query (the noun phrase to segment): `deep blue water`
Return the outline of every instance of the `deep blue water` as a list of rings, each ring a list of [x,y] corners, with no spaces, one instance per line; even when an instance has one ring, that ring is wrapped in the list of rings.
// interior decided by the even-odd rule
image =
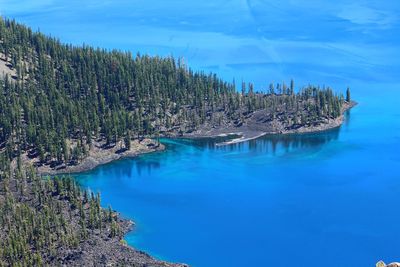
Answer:
[[[129,244],[166,260],[186,262],[196,267],[209,266],[296,266],[319,267],[374,266],[378,260],[399,261],[400,215],[400,93],[399,89],[400,57],[400,2],[396,0],[383,1],[367,0],[306,1],[294,0],[273,1],[267,0],[162,1],[150,0],[87,1],[69,0],[10,1],[0,0],[0,13],[68,42],[152,54],[182,56],[191,68],[214,71],[226,79],[254,81],[257,89],[264,89],[269,82],[295,79],[297,86],[315,83],[330,85],[339,91],[349,85],[352,89],[352,97],[360,103],[348,115],[342,128],[324,133],[292,136],[269,136],[234,146],[214,147],[212,140],[163,140],[167,147],[166,152],[144,155],[135,159],[118,161],[77,177],[81,185],[101,193],[104,207],[109,205],[137,223],[136,230],[126,237]]]

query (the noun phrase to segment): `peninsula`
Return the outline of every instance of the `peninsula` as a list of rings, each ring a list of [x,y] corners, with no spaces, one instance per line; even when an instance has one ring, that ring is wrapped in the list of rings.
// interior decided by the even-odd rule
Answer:
[[[253,84],[242,83],[239,91],[234,83],[225,82],[216,75],[192,71],[183,62],[172,57],[163,58],[94,48],[87,46],[77,47],[65,44],[54,38],[48,37],[12,20],[0,19],[0,211],[0,248],[0,265],[14,265],[18,262],[24,265],[86,265],[91,263],[98,265],[122,264],[133,266],[182,266],[159,261],[124,244],[123,236],[130,228],[130,222],[121,219],[114,211],[101,208],[99,196],[82,192],[70,178],[41,179],[41,174],[52,175],[90,170],[99,165],[122,158],[165,149],[158,141],[159,137],[177,137],[198,138],[233,134],[241,136],[224,144],[247,140],[266,134],[283,134],[321,131],[340,126],[343,121],[343,113],[355,105],[347,88],[346,96],[336,94],[331,88],[311,85],[296,89],[293,80],[288,83],[271,83],[267,90],[256,90]]]

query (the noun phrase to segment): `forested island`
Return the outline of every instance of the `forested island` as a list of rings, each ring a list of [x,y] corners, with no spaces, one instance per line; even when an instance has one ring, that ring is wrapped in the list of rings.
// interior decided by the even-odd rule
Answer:
[[[46,36],[12,20],[0,19],[0,226],[0,265],[25,266],[48,264],[84,265],[92,262],[96,265],[121,264],[136,266],[173,266],[173,264],[158,261],[125,245],[122,237],[131,228],[128,221],[120,219],[114,211],[100,208],[100,196],[82,192],[72,179],[66,178],[43,179],[41,175],[84,171],[113,160],[164,149],[163,145],[158,141],[159,137],[211,137],[231,134],[240,135],[233,142],[241,141],[267,134],[282,134],[320,131],[340,126],[343,120],[343,113],[354,105],[348,88],[345,96],[336,94],[329,87],[307,86],[296,90],[293,80],[288,83],[270,84],[267,90],[257,91],[252,83],[241,83],[239,90],[234,82],[227,82],[212,74],[192,71],[180,60],[170,57],[163,58],[118,51],[109,51],[88,46],[78,47],[61,43],[58,39]]]

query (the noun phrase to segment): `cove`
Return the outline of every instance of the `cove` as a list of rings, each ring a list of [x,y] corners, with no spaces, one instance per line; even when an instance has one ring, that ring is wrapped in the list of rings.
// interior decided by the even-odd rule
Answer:
[[[393,262],[399,255],[395,242],[400,236],[400,229],[396,223],[400,218],[398,192],[400,188],[399,154],[400,146],[400,130],[397,86],[373,97],[366,91],[356,93],[361,104],[347,113],[345,122],[340,128],[321,133],[283,136],[266,136],[255,140],[228,146],[215,146],[216,140],[162,139],[167,151],[116,161],[75,177],[82,186],[101,193],[104,207],[110,205],[124,216],[135,221],[136,229],[125,237],[129,244],[164,260],[184,262],[194,266],[293,266],[321,266],[321,262],[326,266],[373,266],[380,259]]]

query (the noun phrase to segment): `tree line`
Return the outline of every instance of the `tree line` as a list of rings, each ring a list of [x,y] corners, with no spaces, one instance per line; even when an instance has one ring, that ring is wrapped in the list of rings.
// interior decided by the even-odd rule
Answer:
[[[12,158],[26,152],[39,156],[41,161],[54,160],[68,162],[77,162],[86,155],[94,140],[103,140],[110,146],[123,139],[128,147],[132,138],[160,135],[177,134],[193,131],[206,122],[218,125],[223,120],[242,120],[249,113],[262,109],[267,109],[274,115],[293,107],[299,115],[306,111],[304,121],[315,120],[322,116],[335,117],[340,115],[343,96],[336,96],[331,89],[309,86],[295,93],[294,82],[279,84],[271,84],[266,92],[255,92],[253,84],[242,83],[241,93],[236,88],[234,82],[230,83],[218,78],[216,74],[207,74],[193,71],[180,60],[169,57],[163,58],[118,51],[109,51],[88,46],[75,46],[63,44],[57,39],[46,36],[12,20],[0,19],[0,51],[2,59],[16,71],[16,77],[5,76],[0,83],[0,148],[4,148],[8,157]],[[75,140],[72,146],[70,140]]]

